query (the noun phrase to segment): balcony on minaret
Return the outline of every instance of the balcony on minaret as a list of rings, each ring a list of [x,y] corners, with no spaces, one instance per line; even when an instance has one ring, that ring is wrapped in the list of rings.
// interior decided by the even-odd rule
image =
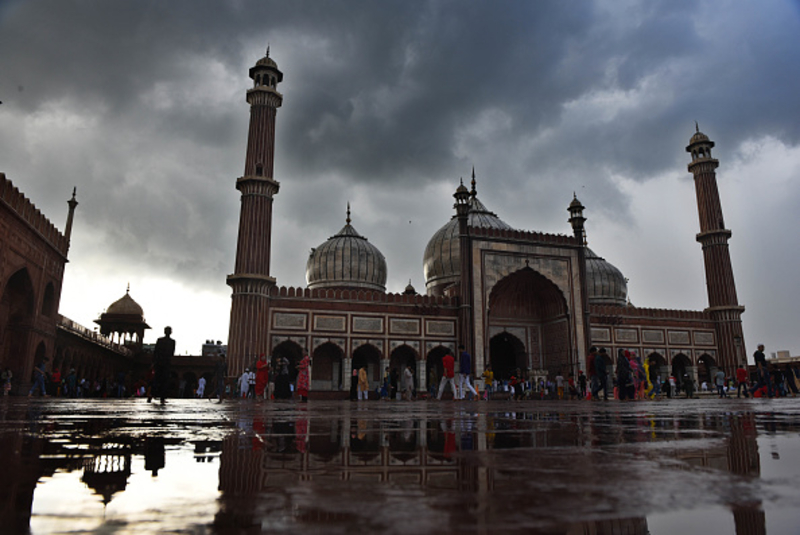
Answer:
[[[259,92],[266,91],[275,93],[279,98],[281,95],[277,90],[277,86],[283,79],[283,73],[279,70],[275,61],[269,57],[269,49],[267,49],[266,55],[257,61],[255,66],[251,67],[248,74],[253,81],[253,87],[248,92],[248,98],[251,92]]]

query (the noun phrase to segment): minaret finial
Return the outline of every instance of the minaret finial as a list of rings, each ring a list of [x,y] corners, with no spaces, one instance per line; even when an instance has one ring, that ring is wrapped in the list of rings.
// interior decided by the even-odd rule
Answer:
[[[346,223],[349,225],[351,222],[350,214],[351,214],[349,201],[348,200],[347,207],[347,212]]]
[[[476,182],[474,164],[472,168],[471,192],[471,196],[475,197],[477,193],[476,188]]]
[[[270,52],[270,47],[269,43],[268,43],[266,51],[266,57],[269,58]]]
[[[126,292],[126,294],[129,294],[130,290],[130,284],[128,281]]]
[[[698,134],[699,132],[699,126],[697,121],[695,121],[696,131]]]

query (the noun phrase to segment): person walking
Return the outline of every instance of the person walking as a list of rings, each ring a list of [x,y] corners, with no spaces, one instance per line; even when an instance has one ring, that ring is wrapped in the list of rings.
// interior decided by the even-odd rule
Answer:
[[[471,356],[465,349],[463,345],[459,346],[460,352],[458,381],[459,399],[465,399],[465,388],[471,392],[475,399],[477,399],[477,392],[471,384],[472,365]]]
[[[239,378],[238,383],[239,397],[243,399],[247,397],[249,388],[249,382],[250,372],[249,368],[245,368],[245,370]]]
[[[219,353],[215,363],[215,383],[216,387],[215,391],[209,399],[216,396],[220,404],[224,400],[225,394],[225,379],[227,375],[227,364],[224,353]]]
[[[748,380],[748,373],[744,366],[740,365],[736,370],[737,390],[737,398],[741,397],[743,392],[745,398],[749,397],[748,386],[747,382]]]
[[[727,394],[725,391],[725,386],[726,378],[725,373],[720,367],[715,375],[715,383],[717,390],[718,396],[721,398],[728,398]]]
[[[48,397],[46,390],[45,381],[46,376],[45,373],[45,361],[41,360],[34,368],[34,381],[28,394],[28,397],[31,397],[36,390],[38,389],[42,397]]]
[[[618,349],[617,365],[616,368],[618,396],[621,401],[627,400],[633,384],[633,380],[631,374],[631,369],[629,360],[624,349]]]
[[[196,397],[201,399],[204,397],[205,391],[206,381],[205,377],[201,376],[198,381],[198,385],[195,394]]]
[[[454,399],[458,399],[457,389],[454,378],[454,372],[455,360],[448,351],[442,359],[443,367],[444,369],[438,392],[437,399],[441,400],[445,387],[449,383],[453,392]]]
[[[484,381],[484,391],[485,389],[484,399],[487,400],[491,399],[493,391],[494,375],[492,370],[491,365],[488,365],[482,374]]]

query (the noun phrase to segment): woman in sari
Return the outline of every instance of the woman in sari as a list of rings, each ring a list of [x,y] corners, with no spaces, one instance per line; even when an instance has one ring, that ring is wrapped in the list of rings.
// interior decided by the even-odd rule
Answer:
[[[306,352],[304,352],[304,356],[298,365],[297,390],[302,402],[307,402],[309,389],[310,377],[310,358]]]
[[[256,363],[256,379],[255,388],[256,398],[259,399],[266,398],[268,393],[267,387],[269,380],[269,364],[265,354],[262,353]]]

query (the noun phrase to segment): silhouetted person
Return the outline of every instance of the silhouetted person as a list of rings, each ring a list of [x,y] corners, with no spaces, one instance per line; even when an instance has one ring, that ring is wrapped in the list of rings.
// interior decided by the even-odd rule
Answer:
[[[155,346],[153,357],[154,376],[151,397],[147,397],[149,403],[153,397],[161,397],[161,403],[166,403],[166,396],[168,385],[171,361],[174,354],[175,346],[175,341],[170,336],[172,332],[171,327],[167,326],[164,330],[165,336],[158,339]]]

